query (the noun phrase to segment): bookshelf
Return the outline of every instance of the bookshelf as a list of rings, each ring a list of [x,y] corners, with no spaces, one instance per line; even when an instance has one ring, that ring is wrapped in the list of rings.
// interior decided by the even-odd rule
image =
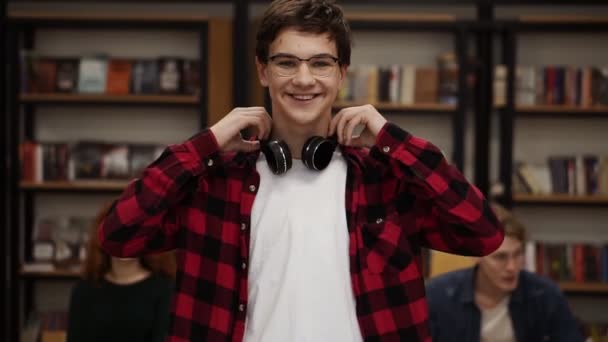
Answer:
[[[561,289],[566,293],[576,294],[599,295],[608,295],[608,284],[599,282],[587,283],[563,282],[558,284]]]
[[[77,279],[81,277],[81,273],[77,270],[71,269],[58,269],[50,271],[30,270],[27,268],[28,264],[25,264],[20,267],[19,274],[21,277],[35,279],[60,279],[58,280],[67,279]]]
[[[88,191],[93,192],[121,192],[126,187],[127,183],[126,181],[105,180],[80,180],[76,181],[57,181],[35,182],[30,182],[24,181],[20,182],[20,188],[25,191],[49,191],[80,192],[84,192]]]
[[[61,203],[85,202],[89,204],[99,201],[98,207],[123,190],[129,180],[23,180],[21,176],[19,149],[24,140],[78,141],[92,139],[89,132],[96,132],[97,136],[111,143],[117,139],[116,130],[124,132],[131,126],[133,134],[125,134],[119,138],[122,143],[141,135],[154,124],[129,124],[130,120],[153,120],[158,127],[157,132],[180,128],[174,135],[181,141],[218,120],[232,108],[232,27],[228,19],[210,17],[204,14],[165,11],[161,13],[125,11],[46,11],[10,10],[8,14],[9,85],[8,114],[10,167],[8,181],[11,212],[15,213],[7,223],[12,228],[10,239],[11,247],[10,286],[15,289],[8,305],[11,313],[7,340],[18,340],[27,314],[38,307],[36,291],[40,291],[46,281],[67,280],[67,284],[79,278],[78,271],[62,269],[48,271],[32,266],[33,230],[38,218],[53,212],[55,208],[61,209],[59,215],[63,215],[71,208],[62,208]],[[189,40],[188,54],[200,63],[197,93],[136,93],[121,94],[69,92],[28,92],[21,90],[20,82],[21,50],[45,50],[45,39],[50,36],[53,40],[71,39],[78,34],[117,40],[118,44],[137,44],[137,37],[163,34]],[[165,56],[181,58],[172,48]],[[156,58],[149,52],[144,52],[141,58]],[[67,57],[71,57],[77,48],[64,45],[72,50]],[[174,121],[184,121],[182,125],[170,125]],[[100,125],[91,130],[85,125]],[[82,57],[90,52],[83,48]],[[117,55],[134,59],[140,57]],[[116,123],[111,121],[124,117]],[[88,43],[95,48],[98,44]],[[154,139],[154,133],[147,133]],[[196,124],[188,124],[194,119]]]
[[[527,105],[516,103],[518,95],[516,67],[520,64],[538,67],[561,65],[580,67],[595,62],[584,52],[585,38],[576,39],[587,34],[597,39],[608,34],[608,17],[560,15],[531,15],[522,16],[515,20],[505,20],[499,26],[502,49],[502,64],[507,66],[506,83],[506,106],[497,109],[500,127],[498,135],[499,149],[499,180],[504,186],[504,194],[500,199],[507,207],[511,207],[529,229],[533,239],[542,242],[572,245],[587,243],[600,249],[608,243],[607,236],[601,228],[605,226],[603,211],[608,204],[608,193],[590,193],[586,182],[583,193],[569,189],[568,193],[534,194],[516,192],[514,185],[514,174],[516,159],[534,164],[548,163],[548,156],[574,156],[596,155],[600,158],[608,155],[608,149],[603,148],[602,142],[595,140],[602,136],[601,129],[608,121],[608,105],[595,103],[583,106],[571,104],[573,99],[562,101],[569,104],[542,104],[536,99],[537,104]],[[587,282],[558,282],[559,287],[566,294],[576,316],[582,320],[607,320],[606,316],[599,307],[605,306],[608,295],[608,282],[587,280]],[[566,42],[577,42],[573,51],[567,51],[569,47],[562,47],[566,56],[528,50],[546,48],[552,43],[559,44],[560,35],[564,35]],[[542,38],[548,44],[533,44]],[[579,90],[578,101],[582,102],[582,90]],[[574,268],[568,261],[568,268],[571,272]],[[574,177],[569,175],[570,186]],[[543,96],[544,103],[551,103]]]
[[[407,113],[421,113],[419,112],[442,114],[453,114],[456,112],[457,106],[449,104],[433,103],[418,103],[410,105],[405,105],[388,102],[377,102],[372,104],[377,109],[382,112]],[[362,105],[366,103],[359,102],[342,101],[334,103],[333,110],[339,110],[346,107]]]
[[[200,103],[198,97],[194,95],[108,95],[102,94],[98,95],[80,94],[67,94],[57,93],[35,94],[26,94],[20,94],[19,99],[21,103],[30,104],[89,104],[93,105],[106,104],[112,104],[116,105],[123,104],[154,105],[185,105],[196,106]]]
[[[579,196],[563,194],[549,194],[545,195],[523,194],[517,193],[513,195],[513,202],[517,205],[533,204],[560,205],[608,205],[608,195],[591,195]]]

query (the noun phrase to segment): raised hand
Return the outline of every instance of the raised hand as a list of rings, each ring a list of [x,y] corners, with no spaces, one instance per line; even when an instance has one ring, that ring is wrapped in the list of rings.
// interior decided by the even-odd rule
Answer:
[[[344,108],[337,113],[330,123],[329,134],[331,136],[337,133],[338,143],[346,146],[363,147],[370,147],[374,145],[378,134],[387,121],[371,104],[366,105]],[[360,135],[353,138],[354,129],[359,125],[363,125],[364,127]]]
[[[236,151],[251,152],[260,148],[260,140],[267,139],[270,133],[272,124],[271,117],[263,107],[237,107],[210,128],[214,135],[217,141],[221,151],[227,152]],[[252,139],[248,140],[243,139],[240,132],[246,128],[251,129]]]

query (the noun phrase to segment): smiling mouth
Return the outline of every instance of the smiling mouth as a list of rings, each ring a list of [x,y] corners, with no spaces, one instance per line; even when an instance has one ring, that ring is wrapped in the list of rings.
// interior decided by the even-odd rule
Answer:
[[[290,97],[298,101],[303,101],[303,102],[312,100],[318,97],[320,95],[318,94],[308,94],[304,95],[300,94],[288,94]]]

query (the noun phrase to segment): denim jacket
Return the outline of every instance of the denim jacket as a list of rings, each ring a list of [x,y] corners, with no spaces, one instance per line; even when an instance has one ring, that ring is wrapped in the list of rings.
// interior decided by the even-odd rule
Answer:
[[[517,342],[540,342],[544,341],[575,342],[582,342],[583,338],[565,299],[557,286],[547,279],[526,271],[521,271],[517,288],[512,293],[508,305],[515,336]],[[476,267],[443,274],[430,280],[427,286],[427,295],[429,306],[431,331],[434,342],[480,342],[480,330],[481,314],[474,300],[474,286]]]

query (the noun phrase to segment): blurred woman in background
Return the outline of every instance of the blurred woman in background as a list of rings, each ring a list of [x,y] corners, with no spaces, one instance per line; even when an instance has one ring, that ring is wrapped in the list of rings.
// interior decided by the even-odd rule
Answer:
[[[100,222],[110,208],[106,206],[98,213],[88,241],[86,258],[83,265],[83,278],[73,287],[70,298],[67,342],[126,341],[132,342],[145,341],[163,341],[167,333],[173,281],[175,274],[175,259],[173,253],[166,253],[138,258],[118,258],[110,256],[100,248],[97,231]]]

